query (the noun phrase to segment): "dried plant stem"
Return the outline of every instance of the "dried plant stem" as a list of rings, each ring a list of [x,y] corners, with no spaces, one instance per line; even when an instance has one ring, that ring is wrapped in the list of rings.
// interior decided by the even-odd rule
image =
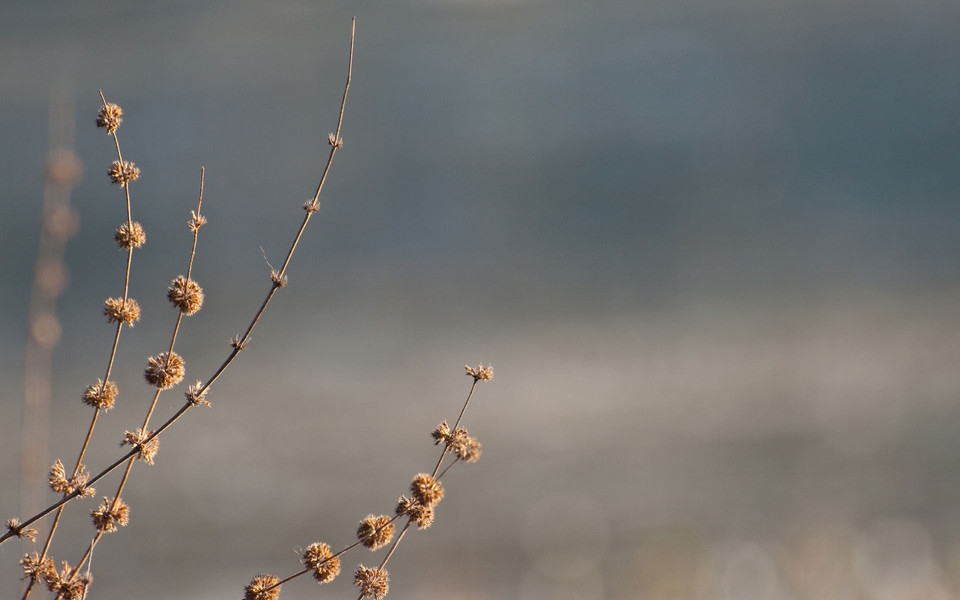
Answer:
[[[310,218],[319,208],[319,197],[331,167],[336,152],[342,145],[340,134],[342,126],[345,105],[352,77],[355,34],[355,17],[352,22],[347,76],[337,123],[336,132],[330,136],[331,151],[313,199],[304,206],[306,213],[279,272],[272,274],[273,284],[242,337],[234,341],[232,351],[206,382],[199,384],[194,392],[194,397],[200,398],[208,391],[238,355],[248,344],[251,333],[279,288],[285,285],[285,273],[293,254]],[[63,506],[81,494],[83,490],[78,490],[64,496],[61,500],[33,516],[20,522],[20,528],[26,527],[54,511],[58,511],[58,517]],[[146,445],[181,418],[195,403],[188,397],[188,401],[160,426],[142,440],[141,445]],[[126,453],[104,469],[88,479],[87,485],[91,486],[116,469],[126,461],[138,455],[139,449],[135,447]],[[0,543],[15,536],[15,531],[8,531],[0,535]],[[115,342],[107,372],[109,376],[117,346]],[[130,213],[128,192],[128,224],[132,224]],[[128,256],[127,282],[129,282],[129,272],[130,258]],[[84,445],[84,452],[89,441],[90,434]],[[124,300],[127,296],[127,286],[125,285]],[[117,328],[117,340],[119,339],[120,327]],[[94,415],[95,422],[98,411]],[[117,145],[119,157],[119,143]]]

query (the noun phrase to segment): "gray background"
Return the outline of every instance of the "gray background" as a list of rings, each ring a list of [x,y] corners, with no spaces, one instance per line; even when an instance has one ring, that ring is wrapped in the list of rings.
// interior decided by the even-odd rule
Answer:
[[[342,546],[368,512],[389,512],[415,472],[431,469],[437,453],[426,434],[442,419],[454,420],[468,388],[462,363],[491,362],[497,380],[480,388],[464,423],[485,445],[482,461],[451,470],[435,527],[408,537],[390,564],[393,598],[875,599],[960,597],[959,289],[960,261],[960,5],[952,1],[648,1],[394,0],[390,2],[7,2],[0,6],[0,204],[0,377],[0,518],[18,515],[20,416],[29,285],[37,245],[51,103],[76,106],[76,149],[86,173],[72,196],[83,225],[67,249],[71,283],[59,304],[64,333],[56,352],[50,457],[73,461],[90,414],[78,397],[105,367],[112,332],[100,315],[103,297],[120,294],[123,261],[111,233],[124,218],[121,193],[103,175],[114,155],[111,140],[93,125],[101,90],[127,113],[119,134],[124,154],[144,171],[132,188],[135,216],[147,229],[148,243],[134,258],[132,293],[144,308],[144,321],[123,336],[117,370],[121,404],[102,419],[87,464],[96,467],[116,458],[122,430],[138,427],[151,392],[139,377],[147,356],[165,349],[175,314],[162,298],[168,282],[185,268],[200,165],[207,169],[203,230],[194,275],[208,294],[204,310],[188,320],[178,343],[191,381],[211,375],[268,290],[266,259],[278,266],[320,174],[342,89],[350,16],[358,16],[355,73],[339,153],[317,215],[291,264],[290,281],[254,334],[253,343],[211,392],[212,408],[192,411],[163,438],[156,466],[136,465],[126,493],[133,522],[96,548],[92,598],[235,599],[258,571],[288,575],[298,568],[296,549],[319,539]],[[285,585],[282,598],[350,598],[349,570],[379,559],[354,551],[345,560],[346,575],[324,588],[304,579]],[[75,563],[91,533],[87,503],[70,507],[52,554]],[[0,597],[18,597],[18,557],[34,546],[9,542],[0,547]],[[163,394],[157,419],[173,413],[183,396]],[[113,495],[115,477],[98,485],[98,496]]]

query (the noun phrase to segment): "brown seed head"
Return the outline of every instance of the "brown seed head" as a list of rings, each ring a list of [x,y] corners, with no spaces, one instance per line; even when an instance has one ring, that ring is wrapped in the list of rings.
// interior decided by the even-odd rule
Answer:
[[[271,271],[270,278],[276,287],[283,288],[287,286],[288,282],[288,276],[279,274],[281,273],[275,269]]]
[[[450,435],[450,429],[448,423],[444,420],[431,434],[431,436],[434,440],[435,445],[438,445],[442,443],[446,443]]]
[[[431,475],[424,473],[420,473],[414,479],[411,485],[411,492],[414,500],[427,507],[431,507],[438,503],[443,497],[444,491],[440,482]]]
[[[389,588],[388,584],[389,580],[388,573],[385,569],[379,568],[366,568],[362,564],[357,567],[355,574],[355,585],[360,588],[362,597],[380,600],[387,594]]]
[[[108,498],[104,497],[103,501],[99,507],[91,512],[94,524],[97,530],[104,533],[114,532],[118,529],[118,525],[125,527],[129,522],[129,507],[121,498],[117,498],[116,501],[112,501]]]
[[[82,600],[86,597],[87,589],[92,582],[92,577],[88,574],[78,574],[74,570],[66,561],[62,561],[62,569],[60,573],[53,569],[43,576],[48,590],[56,594],[58,599],[67,600]]]
[[[118,387],[114,381],[103,382],[102,380],[98,379],[97,383],[89,385],[86,389],[83,395],[83,403],[105,411],[110,409],[114,406],[115,400],[118,394]]]
[[[140,248],[145,242],[145,232],[140,222],[122,223],[115,231],[115,240],[118,246],[125,249],[134,248]]]
[[[303,208],[306,212],[311,214],[317,212],[320,208],[320,204],[319,200],[314,201],[313,199],[309,199],[303,204]]]
[[[188,227],[192,233],[196,233],[201,227],[207,223],[206,217],[195,212],[196,211],[191,211],[191,218],[188,222]]]
[[[25,539],[31,541],[35,541],[35,535],[38,530],[22,526],[18,518],[10,518],[5,525],[9,532],[13,533],[17,538],[22,540]]]
[[[406,514],[417,523],[419,529],[426,529],[433,523],[434,517],[434,512],[432,507],[425,506],[414,500],[401,496],[398,501],[396,509],[396,514]]]
[[[493,379],[494,375],[493,369],[491,365],[484,366],[481,362],[478,367],[475,368],[465,364],[466,375],[473,377],[477,381],[489,381]]]
[[[195,314],[202,306],[204,295],[202,290],[198,284],[193,280],[181,275],[175,278],[168,289],[167,299],[183,313],[188,316]]]
[[[302,554],[302,561],[305,567],[312,570],[313,577],[321,584],[331,581],[339,574],[341,569],[339,557],[332,556],[329,545],[325,543],[321,543],[317,542],[312,544],[305,549]]]
[[[94,488],[88,486],[89,474],[85,469],[83,464],[78,465],[77,475],[67,478],[65,472],[64,464],[58,459],[51,467],[48,477],[48,481],[51,488],[54,492],[60,493],[66,496],[78,491],[80,496],[92,496],[95,492]]]
[[[161,353],[155,357],[148,358],[148,365],[144,372],[146,381],[159,389],[168,389],[176,385],[181,382],[185,374],[185,363],[181,356],[175,352]]]
[[[343,144],[343,139],[332,132],[328,134],[328,144],[337,149],[342,148]]]
[[[113,183],[123,186],[138,179],[140,175],[140,170],[133,162],[125,161],[114,161],[108,170],[108,175]]]
[[[36,552],[30,554],[26,554],[19,562],[23,569],[24,573],[24,577],[33,580],[45,580],[56,574],[56,569],[52,557],[46,556],[41,560],[40,554]]]
[[[189,386],[187,392],[184,393],[191,405],[196,406],[201,405],[210,406],[210,403],[205,399],[207,392],[207,388],[203,386],[202,382],[198,380],[194,385]]]
[[[108,319],[108,323],[121,322],[131,327],[140,319],[141,313],[139,305],[133,298],[129,298],[125,301],[121,298],[109,298],[105,301],[104,314]]]
[[[277,585],[280,580],[279,577],[269,574],[258,574],[245,588],[244,600],[277,600],[280,596],[280,590],[281,586]]]
[[[150,431],[145,432],[141,429],[138,429],[134,432],[126,431],[124,435],[124,440],[120,442],[120,446],[129,445],[138,449],[138,453],[137,458],[151,465],[154,464],[154,459],[158,450],[159,442],[159,437],[154,437],[147,441],[146,440],[154,432]]]
[[[385,515],[375,516],[371,514],[361,521],[357,531],[357,537],[362,541],[363,545],[374,551],[390,543],[395,532],[395,528],[389,516]]]
[[[107,132],[111,134],[115,132],[122,122],[123,111],[119,105],[113,103],[109,103],[102,106],[99,110],[96,122],[97,127],[102,128],[106,128]]]

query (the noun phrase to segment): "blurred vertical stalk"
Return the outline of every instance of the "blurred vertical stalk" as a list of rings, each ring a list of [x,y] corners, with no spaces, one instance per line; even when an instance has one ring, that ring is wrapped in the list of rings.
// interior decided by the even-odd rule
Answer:
[[[32,514],[44,506],[48,460],[48,439],[51,389],[52,351],[60,340],[61,326],[56,314],[57,299],[68,284],[68,273],[64,260],[65,243],[78,231],[79,217],[70,204],[71,191],[82,178],[82,164],[73,148],[76,126],[76,92],[71,81],[58,81],[51,85],[48,144],[49,149],[45,173],[41,212],[41,229],[30,299],[27,340],[25,346],[24,402],[21,432],[21,514]]]

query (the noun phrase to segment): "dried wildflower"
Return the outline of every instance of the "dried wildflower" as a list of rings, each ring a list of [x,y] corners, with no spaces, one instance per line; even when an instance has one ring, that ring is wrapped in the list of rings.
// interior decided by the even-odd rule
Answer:
[[[138,179],[140,175],[140,169],[134,163],[127,161],[114,161],[108,170],[108,175],[113,183],[123,186]]]
[[[332,581],[340,572],[340,562],[339,557],[332,556],[329,545],[325,543],[321,543],[317,542],[310,545],[303,552],[302,557],[302,561],[305,567],[312,570],[313,577],[321,584]]]
[[[365,567],[361,564],[356,568],[354,584],[360,588],[362,597],[380,600],[387,594],[389,588],[388,584],[389,580],[388,573],[385,569],[379,568],[369,568]]]
[[[447,422],[443,421],[431,434],[431,436],[434,440],[435,445],[438,445],[442,443],[446,443],[450,436],[450,429]]]
[[[185,363],[181,356],[175,352],[161,353],[155,357],[148,357],[148,365],[144,373],[146,381],[159,389],[168,389],[176,385],[182,381],[185,373]]]
[[[139,305],[133,298],[127,298],[125,302],[122,298],[109,298],[105,301],[104,314],[108,319],[108,323],[121,322],[131,327],[140,320],[141,312]]]
[[[270,574],[258,574],[245,588],[244,600],[275,600],[280,597],[280,590],[281,586],[277,585],[280,581],[278,577]]]
[[[202,306],[204,295],[202,290],[198,284],[193,280],[180,275],[173,280],[168,290],[167,295],[168,301],[178,308],[182,313],[188,316],[195,314]]]
[[[395,532],[395,528],[390,517],[386,515],[375,516],[371,514],[366,517],[360,524],[357,531],[357,535],[358,539],[362,540],[363,545],[374,551],[390,543]]]
[[[151,465],[154,465],[154,458],[158,450],[159,442],[159,438],[155,437],[148,439],[153,433],[152,431],[145,432],[141,429],[137,429],[135,432],[125,431],[124,436],[124,440],[120,442],[121,447],[125,445],[129,445],[138,449],[138,458],[143,461]]]
[[[188,222],[188,227],[192,233],[196,233],[201,227],[207,223],[206,217],[195,212],[196,211],[191,211],[191,218]]]
[[[112,502],[108,497],[104,497],[103,501],[99,507],[91,512],[94,524],[97,530],[104,533],[114,532],[118,529],[117,525],[125,527],[129,522],[129,508],[123,500],[119,498]]]
[[[125,249],[134,248],[140,248],[145,242],[145,232],[140,222],[122,223],[115,231],[115,240],[118,246]]]
[[[303,204],[303,208],[306,212],[311,214],[317,212],[320,208],[320,204],[319,200],[310,199]]]
[[[87,589],[92,582],[92,577],[88,574],[78,575],[66,561],[62,561],[62,571],[58,572],[54,568],[44,576],[48,590],[56,594],[58,599],[67,600],[82,600],[86,595]]]
[[[338,149],[343,146],[343,139],[335,134],[337,133],[332,132],[328,134],[328,144],[333,147]]]
[[[473,377],[475,381],[489,381],[493,379],[494,375],[493,368],[489,365],[485,367],[481,362],[478,367],[475,368],[465,364],[466,375]]]
[[[281,275],[279,271],[272,269],[271,272],[270,278],[276,287],[283,288],[287,286],[288,282],[288,277],[285,275]]]
[[[455,452],[459,459],[472,463],[478,461],[482,452],[482,447],[480,443],[477,439],[467,435],[465,429],[458,429],[458,433],[462,431],[463,435],[455,436],[448,445],[451,450]]]
[[[34,552],[35,553],[25,555],[19,562],[24,572],[24,578],[28,578],[32,580],[46,580],[50,577],[56,577],[56,570],[53,559],[49,557],[41,558],[40,553]]]
[[[205,399],[207,392],[207,388],[203,386],[202,382],[198,380],[194,385],[189,386],[187,392],[184,393],[191,405],[196,406],[201,405],[210,406],[210,403]]]
[[[444,491],[441,483],[432,476],[425,473],[420,473],[414,479],[411,485],[411,492],[414,500],[427,507],[431,507],[438,503],[443,497]]]
[[[395,513],[399,515],[406,514],[417,523],[419,529],[426,529],[433,523],[434,517],[434,512],[432,507],[425,506],[414,500],[401,496],[398,501]]]
[[[35,535],[38,530],[22,526],[19,518],[12,518],[7,520],[5,524],[9,532],[13,533],[17,538],[22,540],[25,539],[32,542],[35,541]]]
[[[78,465],[77,474],[66,479],[64,466],[60,460],[58,459],[51,468],[48,478],[49,485],[54,492],[60,493],[66,496],[78,491],[80,496],[92,496],[95,492],[94,488],[88,487],[89,474],[85,469],[83,464]]]
[[[108,133],[113,134],[123,121],[122,117],[123,113],[121,107],[113,103],[109,103],[102,106],[99,110],[96,122],[97,127],[102,128],[106,128]]]
[[[98,409],[107,410],[111,409],[114,405],[118,392],[118,388],[115,382],[109,380],[105,382],[99,379],[97,383],[89,385],[86,389],[83,395],[83,402]]]

